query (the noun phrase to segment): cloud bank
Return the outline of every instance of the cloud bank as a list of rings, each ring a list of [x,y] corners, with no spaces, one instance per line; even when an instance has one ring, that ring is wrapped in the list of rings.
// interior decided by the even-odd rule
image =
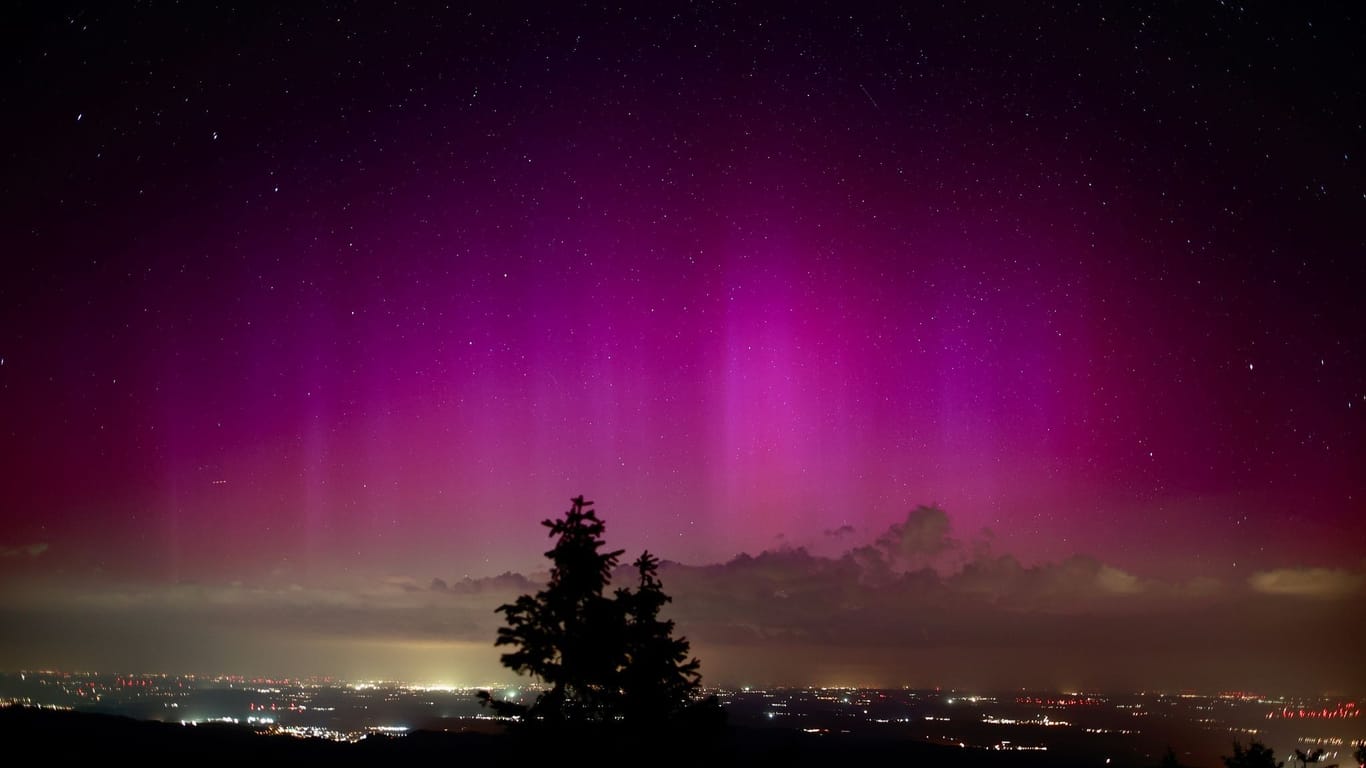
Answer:
[[[1248,581],[1253,590],[1268,594],[1332,599],[1349,597],[1360,594],[1366,582],[1366,574],[1351,572],[1339,569],[1311,568],[1292,569],[1284,568],[1254,574]]]
[[[48,549],[48,544],[44,542],[40,542],[26,545],[13,547],[5,546],[0,546],[0,559],[21,558],[37,558],[43,555]]]
[[[776,549],[703,567],[666,562],[660,570],[680,632],[691,638],[709,683],[903,685],[993,688],[1026,687],[1114,689],[1252,689],[1293,692],[1366,690],[1355,641],[1366,628],[1365,573],[1312,567],[1258,571],[1245,579],[1169,581],[1134,574],[1084,555],[1033,565],[996,551],[989,532],[967,541],[954,538],[950,518],[936,507],[920,507],[870,540],[831,557],[796,548]],[[24,588],[0,593],[0,651],[16,665],[178,671],[231,671],[480,682],[507,678],[492,644],[500,619],[494,608],[540,586],[525,574],[506,573],[486,578],[391,577],[360,588],[241,584]]]

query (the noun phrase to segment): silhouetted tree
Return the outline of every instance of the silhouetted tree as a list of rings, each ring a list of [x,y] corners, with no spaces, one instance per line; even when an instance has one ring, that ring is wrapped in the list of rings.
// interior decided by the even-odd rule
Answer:
[[[1353,756],[1359,766],[1366,766],[1366,743],[1363,743],[1354,750]]]
[[[502,701],[496,700],[488,690],[479,690],[476,695],[482,707],[491,708],[497,716],[508,717],[524,717],[528,712],[530,708],[517,702]]]
[[[1320,762],[1325,752],[1324,748],[1320,748],[1310,753],[1300,749],[1295,749],[1295,760],[1299,762],[1301,768],[1307,768],[1308,764]],[[1325,768],[1338,768],[1335,764],[1334,766],[1328,766]]]
[[[635,562],[639,580],[636,590],[618,589],[616,598],[623,607],[625,618],[625,648],[626,662],[621,679],[624,709],[628,719],[640,721],[662,721],[676,715],[688,704],[690,695],[700,682],[699,659],[688,657],[690,645],[686,638],[673,638],[674,621],[659,620],[659,611],[673,599],[664,593],[658,577],[658,560],[646,550]]]
[[[605,551],[604,526],[589,502],[579,495],[562,519],[542,521],[557,542],[545,555],[553,564],[547,586],[534,595],[525,595],[496,609],[505,615],[507,626],[498,629],[497,645],[517,648],[500,656],[503,664],[516,672],[533,675],[551,686],[529,708],[494,700],[486,690],[478,693],[481,703],[504,715],[522,715],[539,720],[665,722],[683,713],[690,705],[690,696],[700,683],[699,660],[688,659],[689,643],[685,638],[673,638],[674,622],[659,619],[660,609],[672,599],[663,592],[658,576],[658,559],[646,551],[634,563],[639,578],[635,589],[619,588],[612,599],[603,595],[623,551]],[[698,710],[696,719],[705,720],[710,714]]]
[[[1283,768],[1284,762],[1275,760],[1274,751],[1258,741],[1252,740],[1245,750],[1238,741],[1233,741],[1233,754],[1222,758],[1226,768]]]
[[[1168,746],[1166,752],[1158,765],[1158,768],[1187,768],[1179,760],[1172,747]]]
[[[617,671],[623,663],[622,638],[625,621],[619,606],[602,594],[623,551],[602,551],[604,525],[584,496],[578,496],[563,519],[542,521],[557,542],[545,555],[553,563],[548,584],[534,595],[522,595],[513,603],[500,606],[508,625],[499,629],[496,646],[511,645],[518,649],[500,656],[503,664],[516,672],[532,674],[551,686],[531,708],[530,715],[548,719],[596,720],[610,718],[617,708],[612,699],[618,696]]]

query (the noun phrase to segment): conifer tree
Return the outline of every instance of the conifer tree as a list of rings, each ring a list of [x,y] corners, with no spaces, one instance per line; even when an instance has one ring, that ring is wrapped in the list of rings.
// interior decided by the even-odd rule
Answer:
[[[617,589],[611,599],[604,595],[623,552],[605,550],[604,526],[589,502],[579,495],[562,519],[543,521],[556,543],[545,555],[552,561],[550,578],[544,589],[496,609],[506,617],[506,625],[498,630],[496,645],[515,647],[500,657],[504,665],[520,674],[530,674],[550,686],[529,709],[494,700],[488,692],[479,692],[480,701],[502,714],[524,715],[533,720],[605,721],[626,720],[638,723],[664,723],[685,712],[700,681],[699,660],[688,657],[690,645],[686,638],[673,638],[674,621],[660,619],[660,611],[672,599],[664,593],[658,575],[659,560],[647,551],[635,561],[636,585]]]
[[[530,714],[544,719],[602,720],[613,715],[618,694],[615,677],[624,660],[622,648],[623,617],[619,606],[603,594],[622,551],[604,551],[603,523],[583,496],[578,496],[563,519],[542,521],[557,542],[545,555],[553,564],[548,584],[534,595],[522,595],[513,603],[498,607],[508,625],[499,629],[496,645],[517,647],[500,658],[503,664],[516,672],[532,674],[552,687],[533,706]]]
[[[624,606],[626,663],[621,680],[624,707],[629,719],[661,722],[677,714],[689,701],[690,695],[700,682],[699,659],[688,657],[690,645],[686,638],[673,638],[674,621],[659,619],[659,611],[673,599],[664,593],[658,575],[659,560],[646,551],[633,563],[639,576],[636,590],[619,589],[616,598]]]

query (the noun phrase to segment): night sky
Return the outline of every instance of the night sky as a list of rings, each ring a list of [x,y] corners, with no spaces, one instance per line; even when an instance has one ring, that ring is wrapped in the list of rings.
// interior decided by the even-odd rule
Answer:
[[[1349,635],[1360,632],[1366,568],[1365,149],[1362,19],[1343,8],[1225,3],[883,7],[842,2],[765,10],[704,4],[416,9],[380,4],[297,4],[271,11],[146,2],[125,7],[22,2],[3,11],[0,351],[0,665],[399,675],[443,679],[497,676],[492,606],[540,577],[545,519],[582,492],[598,502],[611,545],[661,554],[682,631],[695,639],[708,679],[1038,684],[1366,687]],[[1209,617],[1151,655],[1153,635],[1110,637],[1169,617]],[[1284,621],[1312,631],[1291,646],[1251,627]],[[1189,649],[1222,646],[1223,668]],[[988,640],[1009,624],[1022,640]],[[814,656],[859,663],[804,666]]]

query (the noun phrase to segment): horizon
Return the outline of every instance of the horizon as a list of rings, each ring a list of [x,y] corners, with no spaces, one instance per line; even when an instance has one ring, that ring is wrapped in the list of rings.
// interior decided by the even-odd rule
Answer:
[[[1320,569],[1256,571],[1242,581],[1144,579],[1085,556],[1028,565],[980,540],[954,538],[950,518],[939,508],[919,507],[871,541],[844,541],[843,551],[824,555],[791,546],[698,566],[664,560],[659,574],[673,602],[665,611],[703,660],[703,684],[782,687],[959,688],[967,690],[1232,691],[1258,688],[1296,695],[1352,694],[1366,689],[1353,655],[1355,631],[1315,639],[1319,646],[1343,650],[1317,664],[1317,677],[1306,676],[1304,662],[1248,672],[1247,658],[1301,648],[1303,639],[1292,631],[1262,636],[1260,608],[1273,605],[1287,625],[1332,618],[1357,596],[1361,582],[1349,572]],[[257,676],[450,681],[449,668],[512,685],[529,682],[500,667],[493,642],[499,622],[494,608],[545,586],[545,569],[447,581],[392,576],[349,584],[305,585],[278,582],[84,583],[11,583],[8,606],[19,618],[0,631],[11,660],[77,653],[95,671],[118,666],[112,658],[171,659],[186,673],[204,670],[197,658]],[[1184,645],[1161,621],[1177,623],[1206,643],[1203,653]],[[94,651],[73,640],[90,634],[119,640]],[[623,563],[613,571],[613,585],[629,584],[631,568]],[[779,635],[766,641],[752,634],[755,620]],[[907,613],[899,618],[879,611],[892,605]],[[1122,671],[1110,659],[1134,654]],[[1009,632],[1015,645],[994,641]],[[848,647],[857,660],[834,652]]]
[[[897,691],[940,694],[946,697],[958,695],[965,700],[1007,694],[1054,694],[1064,697],[1105,697],[1138,696],[1204,698],[1269,704],[1309,698],[1350,700],[1362,698],[1360,692],[1354,695],[1343,692],[1313,693],[1287,693],[1182,689],[1154,690],[1075,690],[1031,688],[973,689],[947,686],[918,687],[909,685],[891,686],[844,685],[838,684],[754,685],[731,682],[704,684],[697,689],[702,694],[711,692],[758,693],[773,691]],[[481,690],[547,690],[550,686],[527,677],[514,677],[512,681],[500,680],[474,684],[445,681],[400,679],[343,679],[329,676],[280,677],[229,672],[180,672],[160,671],[49,669],[0,670],[0,676],[42,675],[72,677],[110,677],[142,680],[183,678],[209,683],[221,683],[328,685],[338,687],[365,689],[388,686],[427,691],[476,693]]]

